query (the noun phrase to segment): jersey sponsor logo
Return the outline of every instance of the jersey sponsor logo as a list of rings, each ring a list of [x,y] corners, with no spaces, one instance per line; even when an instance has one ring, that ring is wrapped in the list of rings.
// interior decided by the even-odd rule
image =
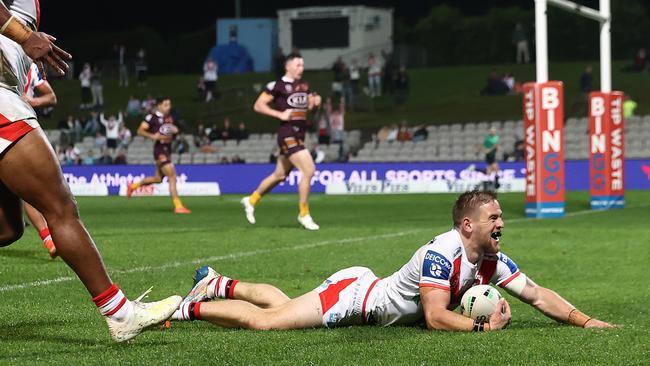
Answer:
[[[304,108],[304,109],[308,108],[308,95],[305,93],[294,93],[287,98],[287,104],[292,107],[297,108]]]
[[[511,273],[514,273],[518,271],[518,268],[516,264],[507,256],[505,254],[499,253],[499,260],[508,266],[509,269]]]
[[[291,84],[285,84],[285,90],[290,93],[293,91],[293,88]]]
[[[450,276],[451,266],[451,262],[446,258],[442,255],[434,251],[429,250],[426,254],[423,263],[422,273],[424,277],[429,277],[433,278],[438,279],[448,280]]]
[[[170,123],[164,123],[164,124],[160,126],[159,131],[160,134],[164,135],[169,136],[173,135],[174,125]]]

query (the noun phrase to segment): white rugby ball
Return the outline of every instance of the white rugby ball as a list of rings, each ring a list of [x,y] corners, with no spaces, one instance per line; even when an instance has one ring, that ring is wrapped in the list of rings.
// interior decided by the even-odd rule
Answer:
[[[460,306],[461,314],[473,319],[481,321],[489,321],[490,316],[494,311],[497,305],[498,300],[501,299],[501,295],[498,290],[491,286],[487,285],[476,285],[467,290],[462,297]]]

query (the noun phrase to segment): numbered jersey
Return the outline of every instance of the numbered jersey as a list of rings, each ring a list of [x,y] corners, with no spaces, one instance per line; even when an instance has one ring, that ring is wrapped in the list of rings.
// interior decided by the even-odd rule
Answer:
[[[391,276],[378,282],[369,299],[372,316],[377,323],[382,325],[403,324],[411,325],[423,322],[423,312],[420,300],[420,287],[432,287],[451,292],[450,310],[456,309],[465,291],[474,285],[492,283],[504,288],[516,296],[520,295],[526,276],[520,272],[516,264],[504,254],[486,255],[475,264],[469,263],[459,232],[454,229],[438,236],[417,250],[409,262]]]

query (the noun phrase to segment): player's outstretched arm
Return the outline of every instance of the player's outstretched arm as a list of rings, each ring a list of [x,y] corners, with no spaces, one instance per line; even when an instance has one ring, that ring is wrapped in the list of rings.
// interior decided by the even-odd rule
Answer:
[[[614,327],[610,324],[591,317],[583,313],[554,291],[536,284],[531,279],[527,278],[525,287],[518,297],[523,301],[531,305],[548,317],[560,322],[565,322],[579,327],[588,328],[605,328]]]
[[[44,62],[51,66],[59,75],[64,75],[69,68],[66,61],[72,59],[71,55],[54,44],[57,39],[48,34],[41,32],[34,32],[20,20],[12,15],[4,5],[4,3],[0,3],[0,33],[19,44],[20,44],[26,54],[36,62],[44,76],[45,75],[42,64]]]
[[[262,92],[256,101],[253,108],[255,112],[285,121],[289,121],[291,113],[291,108],[281,112],[272,108],[271,108],[270,104],[273,99],[273,96],[265,92]]]
[[[509,305],[505,299],[500,299],[495,311],[490,317],[489,323],[479,324],[472,319],[451,311],[447,310],[451,299],[449,291],[431,287],[420,287],[420,296],[426,323],[428,329],[455,331],[482,331],[497,330],[505,328],[509,323],[511,318],[511,314]]]

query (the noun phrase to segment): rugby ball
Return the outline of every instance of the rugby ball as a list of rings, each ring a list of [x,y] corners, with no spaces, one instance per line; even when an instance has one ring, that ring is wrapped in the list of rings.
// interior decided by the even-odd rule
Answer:
[[[462,297],[460,306],[460,310],[463,315],[476,320],[483,321],[489,321],[490,316],[494,311],[497,305],[498,300],[501,299],[501,294],[494,287],[487,285],[476,285],[467,290]]]

